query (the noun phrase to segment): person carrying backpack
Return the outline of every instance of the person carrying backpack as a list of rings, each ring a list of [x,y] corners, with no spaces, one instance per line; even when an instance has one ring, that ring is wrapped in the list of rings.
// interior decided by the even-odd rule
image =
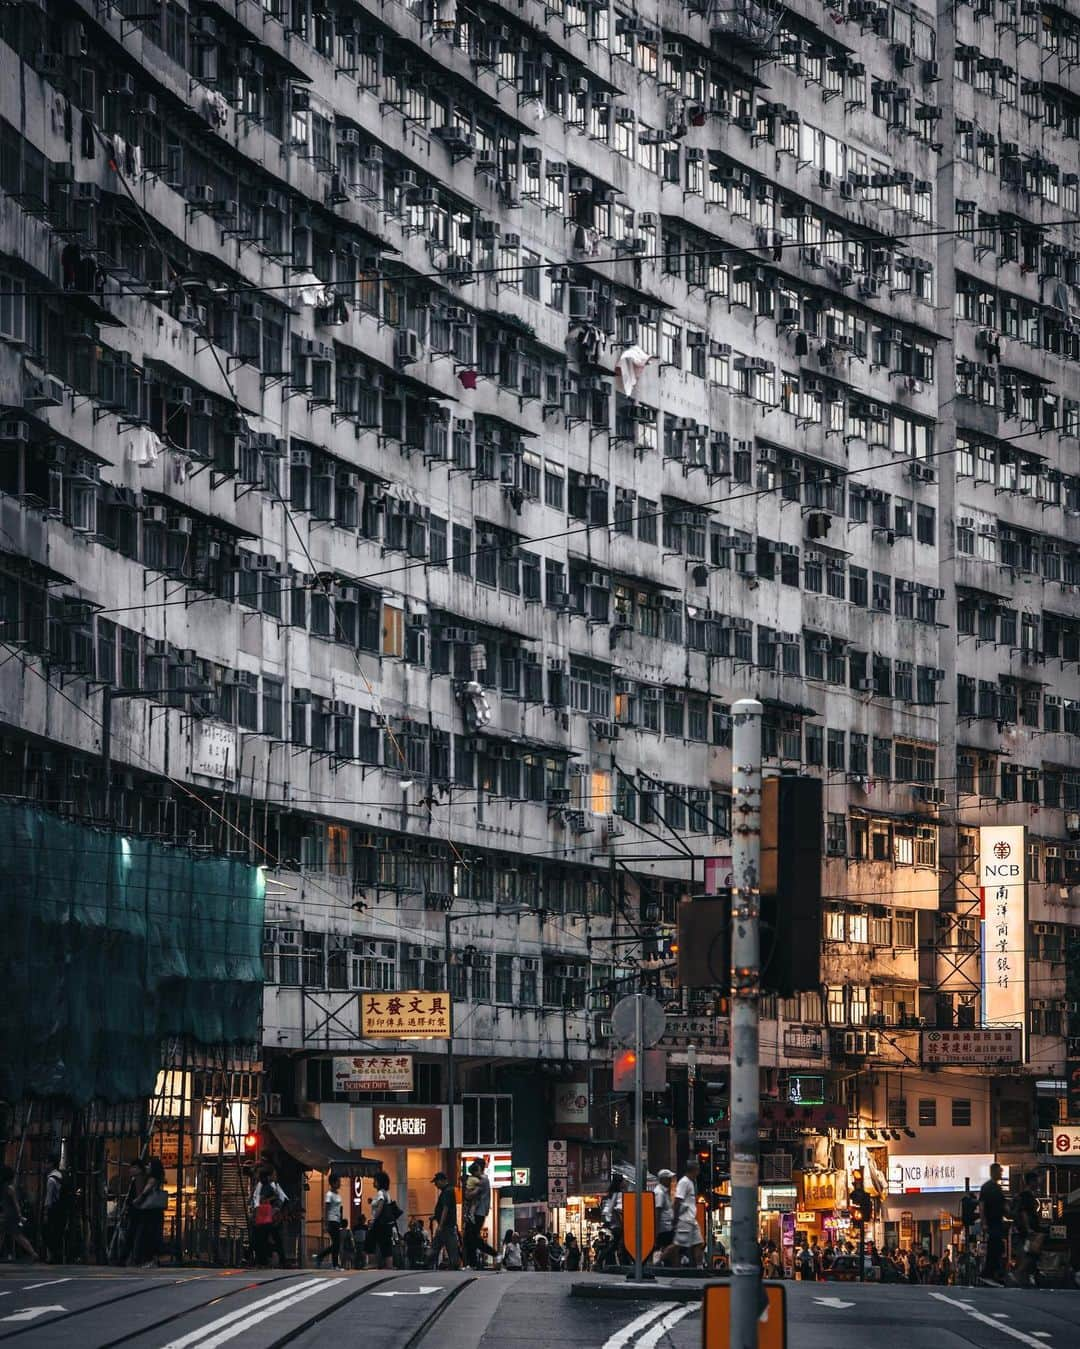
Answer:
[[[392,1268],[394,1236],[396,1225],[402,1211],[389,1194],[390,1179],[386,1171],[379,1171],[374,1178],[376,1193],[371,1200],[371,1218],[367,1240],[367,1252],[375,1256],[375,1268]]]

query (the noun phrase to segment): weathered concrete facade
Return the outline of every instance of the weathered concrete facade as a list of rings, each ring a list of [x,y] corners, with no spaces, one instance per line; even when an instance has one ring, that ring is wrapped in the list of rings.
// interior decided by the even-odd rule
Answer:
[[[979,1024],[970,829],[996,820],[1029,829],[1031,1056],[1038,1077],[1060,1076],[1073,1030],[1063,962],[1080,873],[1080,591],[1077,296],[1078,21],[1053,5],[958,6],[683,4],[357,4],[17,5],[2,10],[0,305],[3,638],[4,788],[201,847],[241,849],[269,865],[267,1050],[328,1050],[353,1046],[357,990],[444,986],[443,913],[453,907],[459,1051],[481,1075],[494,1060],[602,1058],[604,1001],[684,895],[704,884],[703,859],[729,852],[730,702],[750,692],[765,700],[767,769],[824,777],[823,988],[767,1011],[775,1066],[803,1063],[787,1027],[825,1027],[821,1065],[904,1067],[917,1026]],[[881,1028],[875,1050],[844,1044],[844,1029]],[[865,1123],[873,1088],[848,1102]]]

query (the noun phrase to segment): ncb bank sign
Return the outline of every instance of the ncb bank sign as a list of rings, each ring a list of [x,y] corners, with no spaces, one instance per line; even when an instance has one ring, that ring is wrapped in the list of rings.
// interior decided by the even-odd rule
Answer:
[[[987,1027],[1024,1027],[1024,1056],[1026,1060],[1026,826],[984,826],[979,829],[979,879],[982,914],[982,1024]]]

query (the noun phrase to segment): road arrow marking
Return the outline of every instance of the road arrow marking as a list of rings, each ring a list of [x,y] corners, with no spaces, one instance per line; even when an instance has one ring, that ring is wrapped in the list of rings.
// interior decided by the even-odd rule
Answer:
[[[831,1297],[825,1298],[817,1297],[813,1300],[820,1305],[835,1309],[841,1309],[850,1307],[856,1304],[852,1302],[846,1301],[836,1297]]]
[[[20,1322],[33,1320],[41,1316],[56,1312],[63,1312],[67,1309],[60,1305],[49,1305],[51,1306],[32,1307],[24,1309],[0,1319],[5,1322]]]
[[[443,1291],[442,1286],[422,1286],[414,1290],[385,1291],[381,1292],[374,1291],[369,1295],[380,1297],[417,1296],[426,1295]]]

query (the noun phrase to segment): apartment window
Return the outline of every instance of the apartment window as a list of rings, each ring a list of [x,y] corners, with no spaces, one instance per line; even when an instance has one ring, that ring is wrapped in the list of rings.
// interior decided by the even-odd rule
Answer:
[[[894,917],[894,944],[898,947],[914,948],[915,944],[915,912],[911,910],[896,910]]]
[[[827,728],[827,766],[830,771],[843,771],[845,767],[845,731],[836,729]]]
[[[452,530],[453,550],[452,560],[454,573],[463,576],[472,576],[472,533],[468,527],[454,525]]]
[[[972,1126],[972,1102],[970,1098],[953,1098],[951,1104],[951,1122],[953,1128],[968,1128]]]
[[[509,1095],[466,1095],[462,1097],[463,1136],[462,1145],[466,1147],[486,1147],[508,1145],[513,1141],[513,1098]]]
[[[518,998],[518,1005],[525,1007],[534,1007],[538,1005],[538,973],[535,959],[523,959],[520,974]]]
[[[501,1005],[513,1005],[513,956],[509,954],[497,954],[495,958],[495,1003]]]
[[[937,1103],[935,1098],[919,1098],[917,1117],[919,1127],[935,1127],[937,1122]]]

